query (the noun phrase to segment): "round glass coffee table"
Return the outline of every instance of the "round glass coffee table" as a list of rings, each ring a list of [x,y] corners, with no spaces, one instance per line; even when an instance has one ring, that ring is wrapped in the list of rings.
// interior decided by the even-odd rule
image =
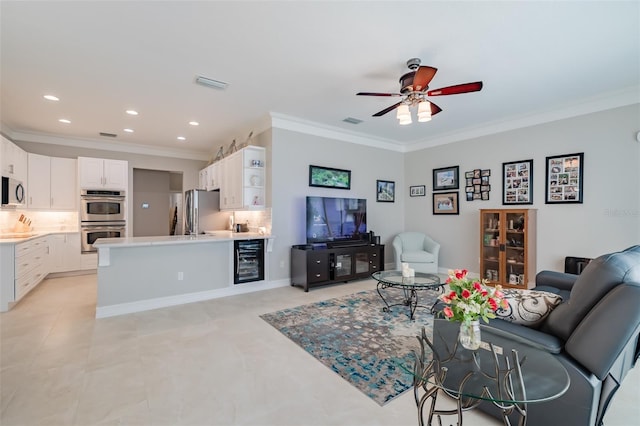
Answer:
[[[402,277],[402,271],[396,270],[389,271],[379,271],[372,274],[372,278],[377,281],[377,291],[384,304],[383,311],[388,313],[393,306],[405,306],[409,307],[410,315],[410,319],[413,320],[415,311],[417,307],[433,309],[433,305],[430,307],[419,305],[418,295],[418,291],[427,290],[431,290],[440,293],[444,293],[444,283],[441,282],[439,276],[434,274],[415,272],[415,277]],[[403,290],[403,298],[401,303],[390,304],[381,291],[388,288],[395,288]]]

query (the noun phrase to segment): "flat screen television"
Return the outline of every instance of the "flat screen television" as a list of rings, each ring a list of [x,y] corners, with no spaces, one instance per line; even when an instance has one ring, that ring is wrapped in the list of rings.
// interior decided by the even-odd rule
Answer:
[[[309,195],[306,199],[306,230],[307,244],[339,242],[358,240],[363,240],[366,236],[367,231],[366,220],[366,199],[319,197]]]

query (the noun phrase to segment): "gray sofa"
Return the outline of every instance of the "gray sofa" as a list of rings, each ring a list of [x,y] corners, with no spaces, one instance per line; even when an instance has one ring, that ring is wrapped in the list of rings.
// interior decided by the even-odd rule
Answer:
[[[544,270],[536,275],[536,289],[563,295],[563,302],[552,311],[537,329],[527,327],[498,319],[490,320],[490,326],[516,334],[529,340],[532,344],[543,348],[556,355],[566,368],[571,380],[570,389],[561,397],[552,401],[528,405],[527,424],[535,426],[542,425],[602,426],[608,405],[628,372],[635,364],[640,353],[640,244],[619,252],[603,255],[590,262],[580,276]],[[490,404],[482,403],[479,408],[501,419],[500,413]],[[515,414],[512,422],[518,423]]]

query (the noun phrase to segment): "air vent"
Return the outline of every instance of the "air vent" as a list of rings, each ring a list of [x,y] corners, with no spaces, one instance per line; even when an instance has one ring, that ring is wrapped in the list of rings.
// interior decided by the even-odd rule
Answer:
[[[99,134],[100,136],[113,138],[117,137],[117,134],[110,133],[104,132],[100,132]]]
[[[354,124],[358,124],[362,123],[363,120],[360,120],[352,117],[348,117],[342,120],[342,121],[347,123]]]
[[[223,90],[227,88],[228,84],[228,83],[208,78],[200,76],[197,76],[195,80],[196,83],[207,87],[215,88]]]

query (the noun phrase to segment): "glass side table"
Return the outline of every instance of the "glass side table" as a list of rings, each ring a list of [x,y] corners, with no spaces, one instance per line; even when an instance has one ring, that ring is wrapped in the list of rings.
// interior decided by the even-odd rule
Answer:
[[[377,281],[377,291],[384,304],[383,311],[388,312],[393,306],[408,306],[410,313],[410,319],[413,320],[415,311],[417,307],[429,308],[418,304],[418,291],[427,290],[432,290],[440,293],[444,293],[444,283],[442,283],[439,276],[435,274],[416,272],[414,277],[402,277],[402,271],[395,270],[389,271],[379,271],[372,274],[372,278]],[[390,305],[381,290],[388,288],[395,288],[403,290],[403,297],[402,302]],[[434,308],[431,305],[430,309]]]
[[[559,397],[566,392],[570,384],[568,372],[559,360],[545,350],[532,345],[526,340],[512,334],[486,326],[481,325],[483,346],[473,352],[464,348],[458,342],[459,323],[441,319],[434,319],[432,342],[426,335],[424,329],[419,337],[420,347],[412,373],[414,377],[414,396],[417,405],[420,425],[431,425],[435,416],[441,425],[441,415],[455,415],[459,426],[463,425],[463,412],[474,408],[484,401],[491,403],[501,410],[504,425],[510,425],[514,412],[520,426],[526,425],[527,404],[548,401]],[[445,410],[435,407],[439,393],[445,393],[456,402],[456,409]],[[423,411],[430,400],[428,416],[426,424]],[[401,366],[407,371],[409,366]]]

